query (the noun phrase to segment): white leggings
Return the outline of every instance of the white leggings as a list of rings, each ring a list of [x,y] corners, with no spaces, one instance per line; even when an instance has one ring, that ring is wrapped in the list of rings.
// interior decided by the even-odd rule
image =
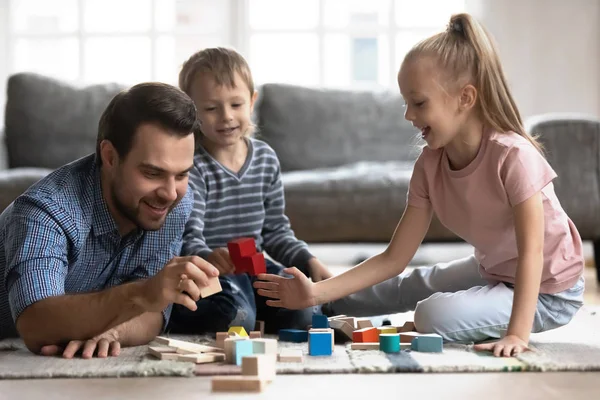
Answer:
[[[358,317],[391,314],[415,310],[414,323],[419,332],[440,334],[447,341],[473,342],[502,337],[507,329],[511,314],[513,299],[513,286],[502,283],[491,284],[480,276],[478,263],[473,255],[469,257],[447,263],[441,263],[431,267],[420,267],[329,304],[332,313]],[[582,276],[572,288],[556,294],[539,294],[532,332],[539,332],[556,328],[567,324],[583,304],[584,280]]]

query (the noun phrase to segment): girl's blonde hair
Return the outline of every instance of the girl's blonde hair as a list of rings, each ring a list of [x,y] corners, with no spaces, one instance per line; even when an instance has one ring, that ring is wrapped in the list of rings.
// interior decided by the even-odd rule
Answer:
[[[405,61],[421,55],[431,55],[437,58],[442,68],[448,75],[449,82],[456,82],[460,85],[471,84],[477,89],[479,101],[478,106],[485,124],[499,132],[513,131],[529,140],[537,150],[543,153],[542,145],[532,136],[525,132],[520,114],[508,86],[499,58],[496,48],[490,36],[483,27],[470,14],[463,13],[452,16],[446,30],[430,37],[416,44],[405,56]]]

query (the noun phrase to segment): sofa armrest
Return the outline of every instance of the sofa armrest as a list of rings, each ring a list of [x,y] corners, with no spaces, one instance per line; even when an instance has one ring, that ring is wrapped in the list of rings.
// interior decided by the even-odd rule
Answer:
[[[544,146],[547,159],[559,177],[554,182],[557,195],[563,207],[576,226],[584,240],[592,240],[600,238],[600,120],[596,117],[579,114],[553,113],[536,116],[527,120],[525,124],[526,131],[533,135],[539,135],[539,140]]]
[[[13,202],[16,198],[22,194],[32,185],[51,172],[49,169],[33,168],[19,168],[15,169],[9,169],[4,171],[0,171],[0,213]]]
[[[4,129],[0,129],[0,171],[8,169],[8,156],[5,139]]]

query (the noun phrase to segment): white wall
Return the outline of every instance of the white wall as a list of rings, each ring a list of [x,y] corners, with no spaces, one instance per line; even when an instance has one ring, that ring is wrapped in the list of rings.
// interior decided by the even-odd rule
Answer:
[[[468,8],[486,27],[495,38],[509,82],[523,117],[546,112],[581,112],[600,116],[600,0],[467,0]]]

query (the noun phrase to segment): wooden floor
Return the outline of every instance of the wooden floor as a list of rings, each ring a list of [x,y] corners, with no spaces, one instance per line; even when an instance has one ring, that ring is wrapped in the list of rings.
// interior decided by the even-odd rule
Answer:
[[[305,375],[281,375],[260,395],[261,399],[343,399],[378,399],[388,398],[411,399],[460,399],[509,400],[592,399],[600,399],[600,373],[571,372],[567,373],[506,373],[414,374]],[[104,399],[175,399],[179,400],[213,398],[248,398],[257,396],[250,394],[214,394],[210,392],[210,378],[206,377],[191,378],[137,378],[103,379],[9,380],[0,381],[0,399],[42,399],[47,400],[68,398],[89,400]],[[593,268],[586,268],[586,291],[585,296],[587,304],[600,304],[600,291]]]

